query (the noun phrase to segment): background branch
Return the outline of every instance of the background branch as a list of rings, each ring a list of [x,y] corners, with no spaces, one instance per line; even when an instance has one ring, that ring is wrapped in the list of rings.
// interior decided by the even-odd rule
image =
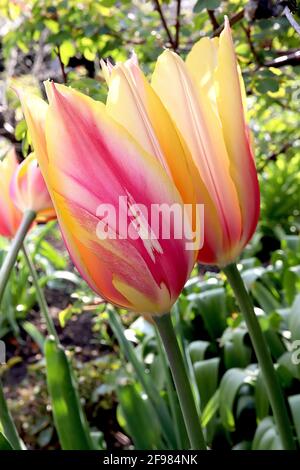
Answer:
[[[173,50],[176,50],[176,44],[173,38],[167,23],[163,12],[161,6],[159,2],[159,0],[154,0],[155,9],[158,13],[160,17],[162,25],[166,33],[169,40],[171,46]]]
[[[283,11],[283,15],[285,15],[291,25],[300,36],[300,26],[294,18],[288,6],[286,6]]]
[[[220,26],[215,16],[215,14],[214,10],[208,9],[207,8],[207,12],[213,28],[213,31],[216,31],[219,27]]]
[[[263,65],[267,67],[274,67],[279,68],[288,65],[295,66],[300,65],[300,50],[291,53],[290,54],[288,50],[287,53],[272,60],[265,62]]]
[[[179,46],[180,37],[179,32],[180,34],[180,28],[181,24],[180,22],[181,4],[181,0],[177,0],[176,18],[175,29],[175,40],[174,47],[175,45],[175,50],[178,50]]]
[[[256,63],[259,65],[262,65],[262,62],[260,57],[256,50],[256,49],[252,40],[251,31],[251,27],[248,23],[245,27],[242,23],[242,29],[244,30],[246,37],[247,41],[251,51]]]
[[[244,18],[244,15],[245,11],[243,8],[242,10],[238,12],[229,19],[229,22],[231,26],[232,26]],[[224,23],[221,25],[213,32],[212,37],[215,37],[220,35],[224,28]]]
[[[59,45],[56,50],[56,52],[59,62],[61,69],[63,81],[66,85],[67,81],[67,74],[65,70],[65,67],[62,61],[60,50],[60,49]]]

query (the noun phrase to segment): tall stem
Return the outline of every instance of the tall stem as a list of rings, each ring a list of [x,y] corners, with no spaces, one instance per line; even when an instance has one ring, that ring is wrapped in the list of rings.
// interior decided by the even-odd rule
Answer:
[[[160,335],[156,331],[157,342],[159,355],[161,359],[163,369],[164,369],[166,380],[166,386],[167,394],[170,406],[171,413],[173,421],[175,424],[175,432],[177,444],[177,449],[184,449],[184,442],[183,435],[184,433],[187,441],[188,439],[187,433],[186,431],[182,413],[180,407],[178,407],[177,395],[173,385],[172,377],[169,369],[165,351],[164,351]]]
[[[205,450],[206,446],[204,437],[196,407],[190,383],[179,347],[172,323],[170,314],[166,314],[162,316],[154,316],[153,318],[161,338],[168,357],[169,362],[179,399],[190,442],[192,449]]]
[[[243,282],[242,278],[237,268],[236,264],[232,264],[223,269],[233,290],[242,313],[243,313],[252,342],[264,379],[269,399],[280,436],[284,448],[288,450],[292,450],[296,448],[295,442],[293,438],[292,430],[284,397],[276,374],[274,368],[270,353],[254,310],[251,300]]]
[[[28,252],[26,245],[23,242],[23,253],[31,275],[33,284],[35,288],[37,298],[42,316],[43,316],[46,323],[49,335],[53,335],[57,343],[59,343],[59,339],[54,325],[53,320],[50,314],[48,307],[43,290],[40,286],[37,273],[35,267],[31,258]]]
[[[36,216],[35,212],[29,210],[24,213],[23,218],[16,234],[11,244],[0,271],[0,305],[2,300],[5,289],[7,283],[12,269],[14,265],[23,242],[30,227]]]

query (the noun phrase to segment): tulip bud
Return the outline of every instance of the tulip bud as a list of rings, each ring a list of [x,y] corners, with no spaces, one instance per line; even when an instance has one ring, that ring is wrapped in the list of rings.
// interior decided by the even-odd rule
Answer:
[[[14,237],[20,223],[22,216],[21,212],[16,208],[11,199],[10,194],[10,188],[11,180],[15,170],[18,166],[16,155],[14,148],[12,148],[8,153],[4,159],[0,163],[0,235],[10,238]]]
[[[16,207],[23,213],[28,210],[30,210],[36,213],[38,221],[46,221],[55,218],[55,213],[51,199],[34,153],[31,153],[21,164],[16,167],[12,179],[10,187],[10,195]]]

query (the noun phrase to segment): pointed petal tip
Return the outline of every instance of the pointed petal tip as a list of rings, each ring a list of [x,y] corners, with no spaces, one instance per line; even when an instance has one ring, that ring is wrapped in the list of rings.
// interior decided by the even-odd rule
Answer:
[[[109,86],[111,74],[114,68],[113,64],[108,60],[110,59],[103,60],[105,59],[101,59],[100,62],[100,64],[102,71],[103,76],[108,86]]]
[[[129,59],[133,64],[138,66],[139,64],[137,55],[134,49],[131,50],[130,59]]]
[[[226,35],[230,35],[231,37],[232,31],[231,33],[231,28],[230,21],[227,15],[225,15],[224,18],[224,28],[221,34],[221,36],[225,34]]]
[[[46,93],[49,103],[50,104],[60,99],[60,97],[64,95],[64,91],[72,90],[72,87],[62,84],[57,83],[50,79],[48,79],[48,80],[44,82]]]
[[[49,79],[43,82],[45,87],[46,93],[49,103],[51,103],[51,102],[57,93],[58,92],[55,82],[52,80]]]

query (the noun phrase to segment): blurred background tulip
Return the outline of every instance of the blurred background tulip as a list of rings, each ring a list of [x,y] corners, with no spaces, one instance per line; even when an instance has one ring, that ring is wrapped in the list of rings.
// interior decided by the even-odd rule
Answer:
[[[210,39],[206,37],[195,44],[184,62],[176,53],[166,50],[158,59],[152,79],[152,85],[171,115],[191,152],[193,160],[198,171],[197,200],[205,205],[205,238],[204,247],[199,252],[199,261],[203,263],[225,265],[235,260],[254,233],[258,221],[260,200],[258,182],[245,112],[244,85],[237,65],[228,18],[224,29],[219,38]]]
[[[51,199],[34,153],[31,153],[24,161],[15,168],[10,187],[10,192],[11,198],[16,207],[23,213],[28,210],[30,210],[36,213],[38,222],[45,222],[56,217]]]
[[[22,215],[19,209],[16,208],[11,199],[10,194],[10,186],[12,177],[18,165],[16,154],[13,147],[7,154],[2,161],[0,159],[0,235],[11,238],[15,235],[21,221]]]

